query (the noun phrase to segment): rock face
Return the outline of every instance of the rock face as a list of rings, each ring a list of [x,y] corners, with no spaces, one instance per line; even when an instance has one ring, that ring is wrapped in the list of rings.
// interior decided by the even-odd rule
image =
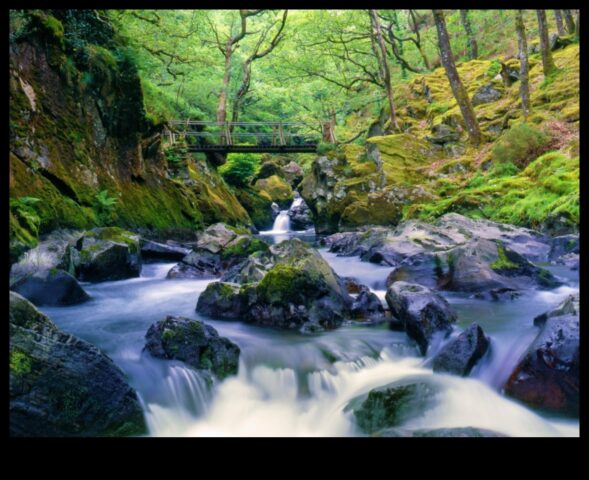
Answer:
[[[472,105],[475,106],[482,104],[496,101],[500,99],[502,95],[497,89],[495,89],[492,83],[490,83],[479,88],[475,93],[472,98]]]
[[[223,224],[216,224],[207,228],[199,239],[195,247],[189,254],[185,256],[179,264],[172,268],[168,274],[168,278],[208,278],[217,277],[240,263],[250,255],[256,252],[262,252],[268,250],[268,244],[250,235],[241,235],[232,229]]]
[[[116,227],[106,227],[104,228],[97,228],[85,233],[77,243],[77,248],[80,252],[80,264],[78,270],[78,276],[81,280],[94,282],[118,280],[140,276],[142,263],[139,242],[139,236]]]
[[[553,310],[536,318],[535,323],[541,325],[541,331],[507,381],[505,387],[505,393],[532,406],[575,416],[579,416],[579,384],[580,350],[578,296],[571,296]]]
[[[148,240],[142,241],[141,252],[142,258],[148,258],[166,260],[180,260],[190,253],[190,249],[189,249],[176,245],[163,244],[158,242]]]
[[[197,312],[221,318],[240,318],[247,322],[268,326],[309,331],[336,328],[344,319],[349,317],[352,299],[348,294],[344,284],[318,252],[296,238],[273,246],[266,252],[254,254],[233,269],[223,278],[230,281],[242,283],[241,287],[235,284],[223,282],[209,284],[197,301]]]
[[[65,271],[57,269],[39,271],[33,275],[22,278],[11,285],[11,289],[29,300],[36,305],[60,306],[65,305],[72,305],[82,303],[90,299],[90,297],[73,276]]]
[[[225,337],[220,337],[217,331],[211,326],[199,321],[181,317],[168,316],[163,320],[151,325],[146,335],[146,344],[144,349],[157,358],[172,359],[180,360],[197,369],[208,370],[221,379],[237,373],[240,350],[238,346]]]
[[[26,252],[19,261],[12,266],[10,273],[11,280],[14,281],[24,277],[47,271],[53,269],[61,269],[75,276],[80,261],[79,254],[74,245],[77,240],[74,235],[75,240],[70,241],[61,239],[41,241],[38,246]]]
[[[362,397],[352,400],[345,410],[352,410],[358,426],[365,433],[372,434],[396,426],[414,417],[420,416],[429,408],[435,405],[437,389],[434,384],[427,382],[414,382],[416,383],[394,384],[377,388],[370,391],[367,396]]]
[[[303,170],[295,161],[291,161],[283,167],[282,166],[282,171],[285,178],[293,188],[297,186],[303,178],[304,174]]]
[[[462,376],[468,376],[476,363],[482,358],[489,348],[490,343],[489,339],[478,324],[473,323],[455,339],[449,342],[435,357],[433,361],[433,368],[434,372],[449,373]]]
[[[128,384],[124,374],[111,360],[99,350],[85,341],[62,332],[29,302],[16,293],[10,291],[10,435],[15,436],[109,436],[140,435],[146,433],[146,426],[137,394]]]
[[[456,130],[445,124],[440,123],[435,125],[431,129],[433,136],[427,138],[430,142],[435,144],[442,145],[453,142],[457,142],[460,138],[460,133]]]
[[[580,251],[579,246],[579,235],[570,234],[568,235],[558,236],[551,239],[551,248],[549,254],[549,260],[555,263],[564,265],[573,270],[578,270],[580,259],[579,255]]]
[[[400,281],[391,285],[388,289],[385,298],[393,316],[401,320],[404,324],[404,328],[409,337],[416,341],[422,354],[425,355],[434,335],[448,336],[452,330],[452,323],[456,321],[456,316],[445,299],[438,294],[423,286]]]

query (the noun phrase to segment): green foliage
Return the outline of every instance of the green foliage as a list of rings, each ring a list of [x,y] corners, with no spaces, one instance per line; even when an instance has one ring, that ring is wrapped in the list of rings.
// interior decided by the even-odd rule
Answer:
[[[520,171],[510,160],[506,162],[493,164],[493,167],[490,169],[489,176],[495,178],[510,176],[515,175]],[[480,185],[473,185],[471,181],[470,187],[476,188],[484,183],[480,183]]]
[[[228,184],[238,187],[242,187],[247,186],[258,170],[260,165],[260,155],[249,153],[233,153],[228,155],[226,163],[219,168],[219,171]]]
[[[27,229],[36,238],[38,235],[41,222],[40,216],[35,206],[40,200],[39,198],[28,196],[23,196],[15,199],[11,199],[10,204],[11,212],[16,215],[17,218],[22,221]]]
[[[110,197],[108,194],[108,190],[103,190],[94,196],[96,200],[95,208],[97,212],[98,217],[102,224],[107,224],[113,220],[113,216],[115,207],[118,202],[118,197]]]
[[[165,157],[168,163],[170,163],[174,165],[178,165],[185,162],[188,154],[188,150],[186,145],[181,144],[177,144],[172,146],[165,149],[164,152]]]
[[[10,372],[14,375],[18,376],[22,376],[27,374],[31,372],[33,362],[31,357],[25,353],[19,350],[12,350],[10,353]]]
[[[550,138],[544,133],[536,128],[524,123],[520,123],[513,126],[503,134],[493,148],[493,158],[495,162],[502,163],[510,162],[521,169],[528,165],[534,159],[546,151],[550,142]]]
[[[428,113],[435,115],[437,115],[442,114],[446,112],[450,109],[450,105],[446,102],[432,102],[428,107]]]
[[[338,149],[337,148],[336,144],[329,143],[325,142],[321,142],[317,144],[317,149],[316,151],[318,155],[325,155],[330,152],[334,152]]]
[[[492,78],[493,78],[498,74],[500,73],[501,69],[501,62],[498,60],[493,60],[489,68],[486,73],[486,75]]]

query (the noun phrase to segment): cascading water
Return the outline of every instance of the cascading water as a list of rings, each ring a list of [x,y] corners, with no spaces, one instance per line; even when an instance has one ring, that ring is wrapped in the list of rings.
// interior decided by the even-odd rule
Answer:
[[[154,436],[213,436],[217,435],[248,436],[347,436],[360,434],[346,405],[357,396],[391,382],[418,379],[436,384],[435,404],[420,415],[406,421],[401,427],[406,429],[464,427],[486,428],[511,436],[579,436],[579,420],[556,418],[535,412],[503,396],[499,390],[506,375],[538,332],[531,321],[535,315],[555,305],[567,294],[578,289],[578,280],[569,271],[568,286],[549,292],[533,292],[512,302],[500,303],[448,295],[448,299],[458,313],[458,327],[463,328],[475,319],[492,338],[492,353],[473,372],[469,379],[433,373],[404,333],[388,330],[386,326],[344,326],[334,331],[308,336],[258,327],[240,322],[204,320],[241,347],[239,374],[217,383],[177,361],[159,360],[142,351],[148,326],[169,314],[200,319],[194,310],[198,296],[211,280],[171,280],[164,277],[173,264],[146,264],[140,278],[84,285],[93,299],[81,305],[41,309],[61,328],[98,346],[121,367],[140,396],[150,433]],[[361,262],[356,258],[337,257],[321,251],[334,269],[341,276],[354,276],[378,292],[384,293],[383,280],[391,269]]]
[[[281,210],[279,214],[276,218],[273,225],[272,230],[265,233],[272,234],[284,234],[290,232],[290,218],[288,214],[288,210]]]

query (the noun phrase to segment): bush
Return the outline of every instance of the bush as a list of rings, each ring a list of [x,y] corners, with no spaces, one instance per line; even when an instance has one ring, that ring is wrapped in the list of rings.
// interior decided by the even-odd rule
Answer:
[[[260,155],[248,153],[234,153],[228,155],[227,162],[218,169],[225,181],[231,185],[238,187],[242,187],[246,186],[257,172],[260,164]]]
[[[544,153],[549,149],[550,137],[541,131],[524,123],[520,123],[515,125],[503,134],[493,149],[493,158],[496,163],[504,163],[511,162],[519,168],[524,168],[532,161]]]

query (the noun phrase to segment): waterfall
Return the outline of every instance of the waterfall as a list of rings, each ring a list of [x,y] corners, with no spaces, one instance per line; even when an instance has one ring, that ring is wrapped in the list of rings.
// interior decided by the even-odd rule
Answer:
[[[272,228],[272,233],[279,234],[286,233],[290,231],[290,218],[288,214],[288,210],[282,210],[276,218]]]

